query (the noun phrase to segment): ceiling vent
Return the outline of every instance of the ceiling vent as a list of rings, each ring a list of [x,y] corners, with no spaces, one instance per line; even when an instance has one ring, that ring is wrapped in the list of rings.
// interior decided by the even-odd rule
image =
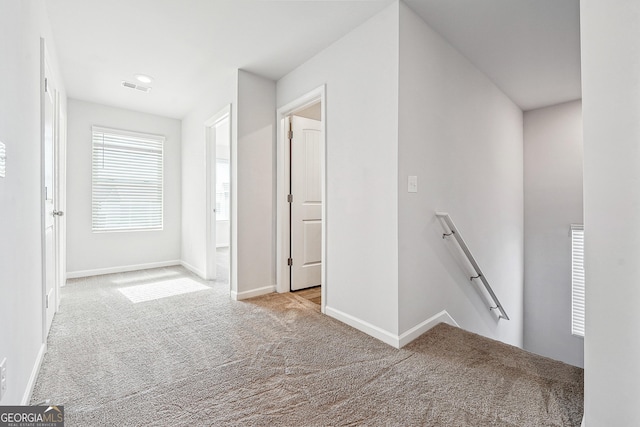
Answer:
[[[122,81],[122,86],[128,88],[137,90],[142,92],[147,93],[151,91],[151,87],[141,86],[143,85],[138,85],[134,83],[126,81]]]

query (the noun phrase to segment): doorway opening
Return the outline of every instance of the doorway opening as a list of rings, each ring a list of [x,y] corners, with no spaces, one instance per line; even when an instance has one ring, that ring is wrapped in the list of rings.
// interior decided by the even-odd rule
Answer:
[[[207,257],[205,279],[212,280],[230,286],[231,228],[231,185],[231,120],[230,116],[231,106],[229,105],[215,115],[205,123],[206,132],[207,208]]]
[[[323,313],[327,302],[327,283],[326,230],[327,226],[326,205],[325,106],[324,98],[325,90],[324,85],[278,110],[279,127],[278,132],[277,175],[278,218],[277,223],[277,292],[300,291],[299,295],[319,304]]]

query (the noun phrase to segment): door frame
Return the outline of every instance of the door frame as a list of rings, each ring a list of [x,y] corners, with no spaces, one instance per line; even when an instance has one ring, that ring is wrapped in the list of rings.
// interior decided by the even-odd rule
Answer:
[[[277,212],[276,227],[276,290],[280,293],[290,292],[290,268],[287,262],[290,252],[290,220],[289,205],[287,198],[289,191],[289,183],[290,175],[289,164],[290,154],[287,143],[288,123],[288,116],[318,102],[321,103],[321,164],[322,224],[321,233],[322,247],[321,252],[322,256],[321,275],[321,313],[325,312],[328,283],[327,278],[327,226],[328,222],[327,209],[327,185],[326,113],[326,85],[323,85],[277,109],[277,136],[276,159],[276,208]]]
[[[206,137],[205,150],[206,164],[205,162],[206,174],[206,247],[205,280],[216,280],[214,273],[216,269],[216,240],[213,235],[215,228],[214,222],[215,218],[213,211],[215,207],[215,198],[212,193],[216,191],[211,180],[215,177],[215,162],[216,144],[215,129],[217,124],[228,118],[229,128],[229,144],[231,152],[231,156],[233,159],[232,140],[231,103],[224,107],[224,108],[204,122]],[[232,252],[232,247],[236,244],[231,231],[235,222],[234,211],[232,207],[230,214],[229,222],[230,224],[230,235],[229,254],[230,258],[229,273],[229,281],[230,287],[232,282],[231,260]],[[232,158],[230,160],[230,186],[232,190],[235,186],[234,177],[234,167]],[[230,197],[230,204],[233,206],[234,195],[231,189]]]

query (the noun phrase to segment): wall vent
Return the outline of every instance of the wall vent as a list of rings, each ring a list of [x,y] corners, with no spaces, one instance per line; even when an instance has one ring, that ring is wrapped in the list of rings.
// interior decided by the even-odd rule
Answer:
[[[147,93],[151,91],[151,87],[149,87],[138,85],[134,83],[126,81],[122,81],[122,86],[128,88],[137,90],[143,92]]]

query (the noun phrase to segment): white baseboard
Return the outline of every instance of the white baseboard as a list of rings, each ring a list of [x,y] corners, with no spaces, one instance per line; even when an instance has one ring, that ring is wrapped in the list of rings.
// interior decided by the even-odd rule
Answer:
[[[182,261],[176,260],[166,261],[143,264],[113,267],[97,269],[76,271],[72,272],[67,272],[67,278],[77,278],[109,274],[125,272],[148,269],[179,265],[180,265]]]
[[[231,291],[231,298],[238,301],[259,296],[275,292],[277,288],[273,285],[264,287],[248,291],[239,292]]]
[[[396,348],[401,348],[417,338],[421,335],[440,323],[446,323],[452,326],[459,327],[456,321],[444,310],[410,329],[399,336],[348,314],[327,306],[325,308],[325,314],[359,330],[379,340]]]
[[[435,326],[440,323],[446,323],[452,326],[459,327],[456,321],[450,316],[446,310],[444,310],[439,313],[424,321],[405,332],[400,335],[398,340],[399,342],[399,348],[401,348],[408,344]]]
[[[34,365],[30,376],[24,393],[22,398],[21,405],[29,405],[35,384],[41,367],[44,356],[47,350],[47,346],[44,342],[41,346]]]
[[[396,348],[399,348],[399,341],[398,336],[376,326],[341,311],[325,305],[325,314],[359,330],[383,342]]]
[[[180,263],[183,267],[192,272],[204,280],[206,280],[206,276],[203,271],[182,260]]]

